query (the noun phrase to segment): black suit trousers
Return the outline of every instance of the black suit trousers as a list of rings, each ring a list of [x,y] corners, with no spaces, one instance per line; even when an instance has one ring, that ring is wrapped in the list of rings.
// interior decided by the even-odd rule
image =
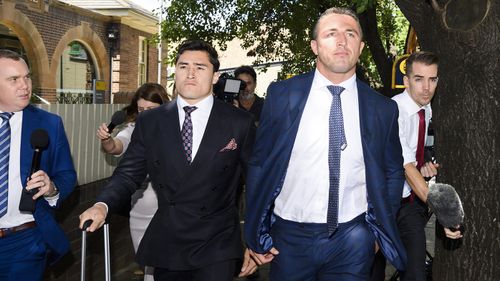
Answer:
[[[426,245],[425,227],[429,218],[427,205],[418,199],[416,198],[413,202],[403,203],[398,213],[397,219],[398,227],[400,232],[401,238],[406,250],[408,259],[406,271],[401,273],[401,281],[426,281],[425,271]]]

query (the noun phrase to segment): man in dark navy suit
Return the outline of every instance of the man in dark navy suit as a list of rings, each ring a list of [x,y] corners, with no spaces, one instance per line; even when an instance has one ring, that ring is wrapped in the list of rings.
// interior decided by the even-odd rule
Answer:
[[[130,144],[109,182],[97,199],[97,203],[81,215],[80,228],[87,219],[94,220],[88,230],[93,231],[102,225],[108,212],[114,212],[130,202],[130,197],[140,186],[148,174],[158,197],[158,209],[142,239],[136,256],[140,264],[155,267],[154,277],[156,281],[232,281],[234,272],[241,270],[236,267],[243,253],[236,196],[240,175],[245,172],[255,133],[255,127],[251,114],[213,98],[213,86],[218,80],[219,61],[217,53],[213,47],[203,41],[195,40],[182,43],[177,54],[175,79],[177,95],[176,100],[151,110],[141,113],[137,120]],[[240,276],[251,274],[257,269],[247,250]]]
[[[16,281],[21,280],[42,280],[46,264],[52,264],[61,258],[69,249],[69,242],[54,219],[54,210],[72,191],[76,183],[76,173],[73,166],[68,143],[61,118],[56,115],[29,105],[32,87],[32,82],[27,64],[19,54],[8,50],[0,49],[0,209],[0,280]],[[37,129],[45,129],[49,138],[48,146],[42,153],[39,171],[35,172],[28,181],[33,154],[30,140],[32,132]],[[23,188],[34,191],[32,199],[36,201],[34,212],[20,211],[20,202]]]
[[[396,103],[380,95],[355,77],[356,63],[363,48],[362,31],[357,17],[350,9],[332,8],[323,13],[314,27],[311,48],[317,57],[315,70],[269,86],[248,171],[247,184],[247,207],[245,225],[245,238],[253,258],[260,264],[271,262],[270,280],[302,281],[307,280],[367,280],[374,255],[379,247],[397,269],[404,269],[406,257],[398,232],[395,218],[400,205],[400,197],[404,180],[401,151],[398,133],[398,111]]]

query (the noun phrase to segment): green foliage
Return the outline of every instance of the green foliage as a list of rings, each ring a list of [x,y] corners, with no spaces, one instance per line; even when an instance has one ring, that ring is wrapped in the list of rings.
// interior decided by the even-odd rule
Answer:
[[[273,61],[285,61],[282,71],[283,75],[301,73],[312,69],[314,64],[314,55],[310,49],[311,31],[320,14],[329,7],[334,6],[350,7],[360,12],[378,7],[377,12],[380,32],[383,42],[388,42],[388,48],[393,45],[398,47],[405,42],[400,40],[399,31],[404,32],[400,27],[401,22],[404,18],[395,5],[393,0],[378,1],[374,0],[334,0],[328,1],[306,0],[288,0],[284,1],[268,0],[172,0],[170,6],[164,10],[165,19],[162,23],[162,38],[170,47],[186,39],[196,38],[206,40],[224,50],[227,42],[235,38],[240,38],[242,47],[249,50],[249,55],[255,56],[255,64]],[[377,77],[375,66],[368,51],[362,55],[362,64],[368,72],[370,77]]]
[[[385,0],[383,1],[378,1],[376,6],[377,26],[380,35],[380,39],[385,48],[386,56],[392,59],[405,53],[405,45],[409,27],[409,23],[397,6],[393,0]],[[360,63],[366,72],[372,86],[379,89],[382,85],[374,60],[373,62],[372,54],[366,46],[360,57]]]

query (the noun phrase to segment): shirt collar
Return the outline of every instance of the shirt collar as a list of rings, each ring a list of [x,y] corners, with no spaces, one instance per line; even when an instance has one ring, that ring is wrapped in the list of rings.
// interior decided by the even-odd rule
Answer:
[[[311,89],[315,89],[326,88],[327,86],[332,85],[340,86],[344,88],[349,92],[353,92],[356,88],[356,74],[354,74],[348,79],[344,81],[339,84],[334,84],[330,81],[316,69],[315,72],[313,81]]]
[[[407,112],[411,115],[418,113],[421,109],[423,109],[428,112],[430,108],[430,104],[425,105],[421,107],[413,100],[406,89],[405,90],[402,94],[405,99],[404,106]]]
[[[214,102],[214,98],[213,95],[210,95],[195,104],[190,104],[184,99],[179,95],[177,97],[177,105],[180,112],[186,106],[196,106],[198,112],[203,111],[210,111]]]

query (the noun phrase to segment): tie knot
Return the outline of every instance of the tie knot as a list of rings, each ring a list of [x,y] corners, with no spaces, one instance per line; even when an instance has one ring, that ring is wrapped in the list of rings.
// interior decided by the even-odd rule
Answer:
[[[424,118],[425,116],[425,109],[420,109],[418,112],[420,118]]]
[[[3,112],[1,113],[0,114],[0,118],[1,118],[6,121],[8,121],[13,115],[13,113],[11,112]]]
[[[338,86],[330,85],[326,87],[328,88],[328,89],[331,93],[331,94],[335,96],[336,95],[340,95],[345,89],[344,87]]]
[[[197,107],[195,106],[184,106],[183,108],[186,114],[186,115],[190,115],[193,111],[197,109]]]

